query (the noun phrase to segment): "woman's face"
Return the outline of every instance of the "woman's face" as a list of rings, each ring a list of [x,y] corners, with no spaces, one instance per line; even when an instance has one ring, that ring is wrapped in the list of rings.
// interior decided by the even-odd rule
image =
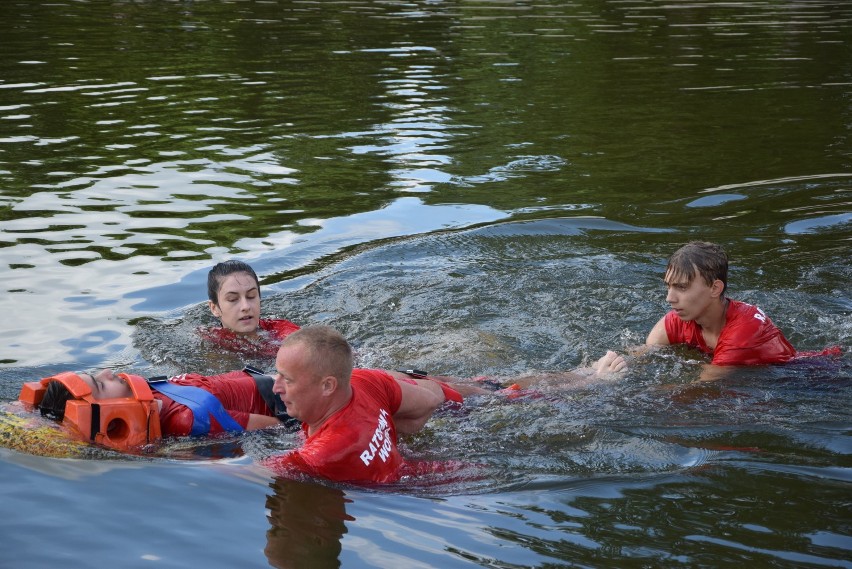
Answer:
[[[93,398],[97,400],[127,397],[132,396],[132,390],[125,380],[118,376],[111,369],[104,369],[94,374],[80,373],[79,376],[83,381],[91,387]]]
[[[243,272],[230,274],[222,280],[217,297],[217,303],[209,302],[209,307],[214,316],[220,319],[223,327],[239,334],[255,334],[259,325],[260,311],[260,292],[255,280],[250,274]]]

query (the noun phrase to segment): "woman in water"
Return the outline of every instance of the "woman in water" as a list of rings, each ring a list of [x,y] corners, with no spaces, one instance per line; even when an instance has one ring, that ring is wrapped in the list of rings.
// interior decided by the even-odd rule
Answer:
[[[225,349],[251,355],[274,357],[280,344],[284,337],[300,328],[297,324],[285,319],[261,319],[260,314],[261,291],[258,278],[254,270],[247,263],[236,260],[228,260],[215,265],[208,273],[208,305],[212,314],[220,320],[221,327],[202,327],[197,330],[202,338]]]

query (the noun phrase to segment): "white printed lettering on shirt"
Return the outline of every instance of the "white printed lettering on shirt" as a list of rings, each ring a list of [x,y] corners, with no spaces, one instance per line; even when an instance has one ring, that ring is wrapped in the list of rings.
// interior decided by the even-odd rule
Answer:
[[[365,466],[369,466],[377,453],[384,463],[388,461],[393,445],[391,438],[389,424],[387,418],[389,414],[385,409],[380,409],[376,429],[372,437],[368,449],[361,452],[360,457]]]

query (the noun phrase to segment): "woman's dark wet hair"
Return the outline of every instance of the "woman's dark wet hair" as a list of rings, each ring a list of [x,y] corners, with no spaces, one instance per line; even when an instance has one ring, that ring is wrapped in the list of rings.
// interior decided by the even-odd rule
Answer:
[[[69,389],[58,381],[51,381],[47,386],[45,393],[39,407],[41,415],[53,420],[60,421],[64,418],[66,404],[69,400],[74,398]]]
[[[252,276],[260,292],[260,286],[258,278],[254,270],[247,263],[237,260],[228,260],[217,264],[209,271],[207,283],[208,289],[208,298],[214,305],[218,306],[218,293],[221,287],[222,281],[231,274],[244,272]]]

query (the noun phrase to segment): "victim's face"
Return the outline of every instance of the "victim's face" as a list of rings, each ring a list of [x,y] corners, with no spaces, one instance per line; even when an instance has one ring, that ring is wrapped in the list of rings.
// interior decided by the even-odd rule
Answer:
[[[78,374],[81,379],[92,389],[92,395],[95,400],[128,397],[132,396],[132,390],[122,377],[117,376],[111,369],[105,369],[93,374],[83,373]]]
[[[255,334],[259,325],[260,311],[260,292],[255,280],[250,274],[243,272],[229,274],[223,279],[218,292],[216,304],[209,302],[210,311],[220,319],[223,327],[239,334]]]

